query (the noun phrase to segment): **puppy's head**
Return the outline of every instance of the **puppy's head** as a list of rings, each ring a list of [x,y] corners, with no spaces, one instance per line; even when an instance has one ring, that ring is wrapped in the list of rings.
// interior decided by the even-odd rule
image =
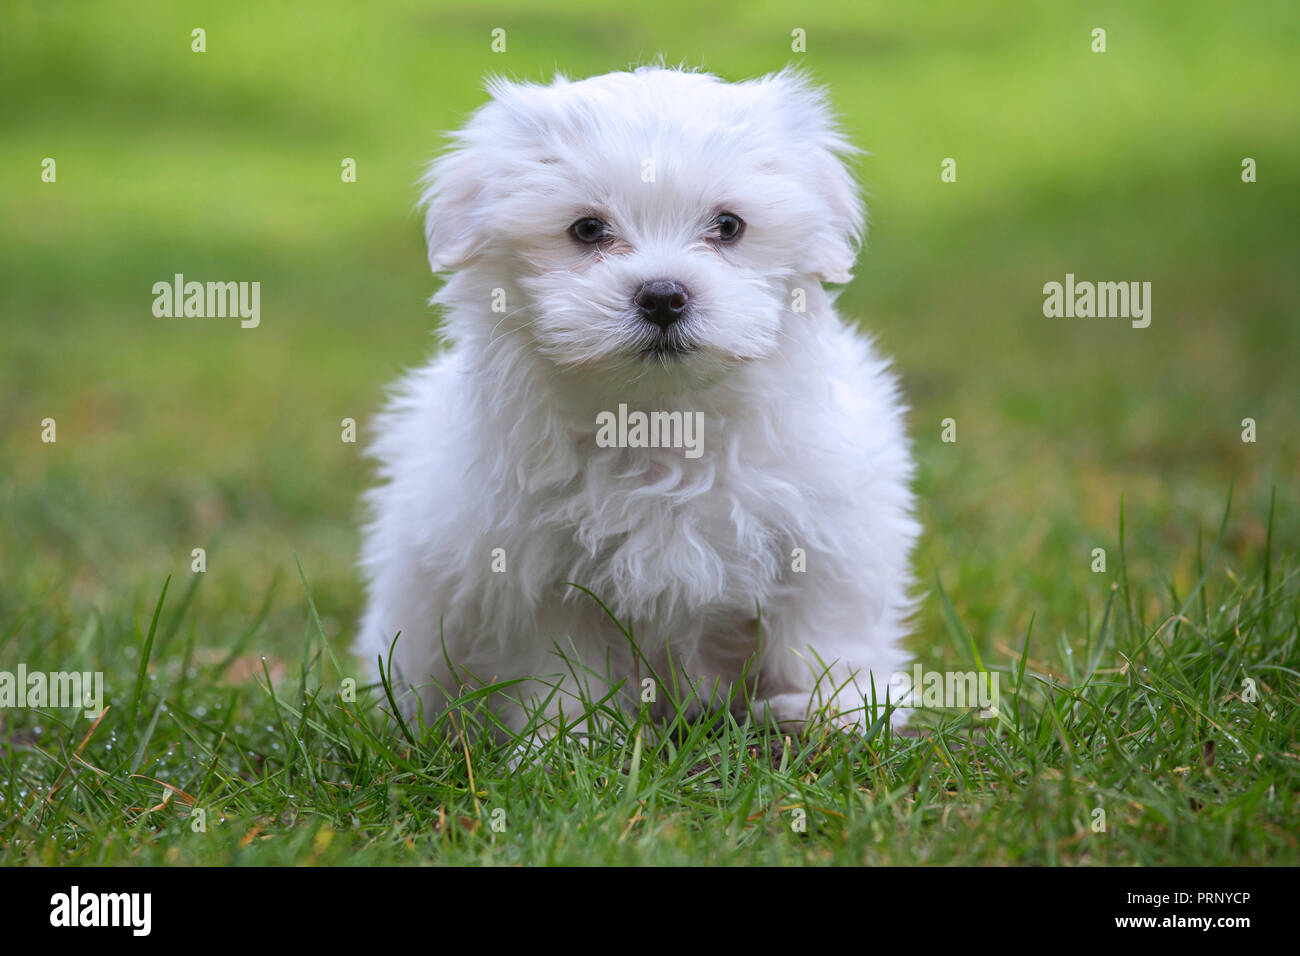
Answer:
[[[561,368],[594,373],[611,382],[650,381],[670,390],[715,380],[737,365],[763,358],[781,347],[784,323],[809,319],[791,312],[792,290],[822,281],[848,282],[863,227],[862,202],[842,158],[853,150],[836,128],[822,92],[797,73],[786,72],[732,85],[707,74],[647,68],[571,82],[561,77],[548,86],[491,81],[491,101],[477,112],[425,177],[426,233],[433,270],[459,273],[457,298],[510,289],[494,312],[485,298],[481,314],[495,334],[529,335],[538,353]]]

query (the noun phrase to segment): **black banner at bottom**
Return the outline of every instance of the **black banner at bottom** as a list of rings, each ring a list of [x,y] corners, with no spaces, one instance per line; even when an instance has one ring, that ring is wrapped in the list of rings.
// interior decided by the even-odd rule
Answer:
[[[462,929],[486,928],[495,944],[511,929],[521,937],[612,930],[664,933],[664,942],[688,927],[713,926],[722,940],[765,912],[764,922],[784,918],[820,935],[828,930],[842,936],[877,941],[893,927],[909,945],[943,945],[1022,932],[1054,932],[1079,941],[1100,938],[1181,941],[1194,934],[1229,947],[1262,928],[1278,931],[1292,871],[1280,869],[960,869],[750,870],[741,878],[705,868],[598,875],[586,870],[556,873],[516,869],[429,868],[158,869],[40,868],[0,870],[0,909],[10,932],[48,934],[86,941],[189,943],[214,931],[260,942],[343,943],[353,938],[373,946],[391,932],[398,938],[434,930],[445,920]]]

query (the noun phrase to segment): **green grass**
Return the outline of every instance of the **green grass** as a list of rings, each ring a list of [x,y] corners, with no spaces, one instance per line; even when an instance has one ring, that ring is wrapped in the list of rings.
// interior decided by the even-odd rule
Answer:
[[[14,2],[0,13],[0,670],[102,669],[111,710],[98,727],[71,712],[0,711],[0,862],[824,862],[1295,863],[1300,521],[1300,323],[1300,83],[1300,22],[1288,2],[1044,5],[1023,0],[991,13],[960,4],[664,3],[643,10],[581,0],[546,4],[401,1],[364,14],[353,5]],[[852,138],[870,152],[857,170],[869,189],[872,240],[839,303],[895,355],[911,407],[924,535],[916,563],[927,590],[910,647],[926,669],[971,669],[977,659],[1001,676],[1006,721],[921,712],[922,736],[779,741],[721,722],[660,741],[618,714],[589,750],[560,745],[541,765],[510,772],[503,749],[446,735],[451,715],[411,744],[382,718],[382,692],[345,704],[337,686],[363,670],[346,652],[362,604],[356,557],[359,493],[370,480],[356,445],[339,441],[339,420],[356,418],[361,445],[388,381],[426,356],[435,324],[413,183],[440,138],[480,101],[484,73],[532,78],[618,69],[659,54],[739,79],[797,62],[827,84]],[[263,282],[261,328],[152,317],[150,285],[175,273]],[[1153,282],[1153,325],[1043,318],[1041,286],[1065,275]],[[206,809],[207,833],[191,831],[188,798]],[[1108,53],[1088,52],[1092,27],[1108,28]],[[508,54],[490,53],[489,31],[507,28]],[[1241,157],[1258,159],[1259,182],[1240,182]],[[192,27],[208,29],[208,53],[189,52]],[[358,159],[358,183],[339,182],[342,157]],[[792,28],[808,30],[808,53],[790,53]],[[808,810],[808,833],[790,832],[793,806]],[[939,182],[945,156],[958,159],[958,183]],[[44,417],[58,420],[58,443],[39,442]],[[45,156],[58,160],[58,183],[39,181]],[[958,443],[939,441],[945,417],[958,420]],[[207,548],[207,572],[190,573],[194,547]],[[318,617],[309,610],[294,555],[306,571]],[[1244,417],[1258,421],[1258,442],[1240,441]],[[1107,549],[1107,572],[1090,570],[1096,547]],[[505,833],[490,829],[493,808],[507,810]],[[1105,833],[1090,830],[1095,807],[1107,812]],[[470,700],[456,726],[482,719]]]
[[[430,726],[388,724],[367,694],[350,703],[341,684],[355,669],[325,638],[309,594],[301,664],[277,682],[268,661],[248,653],[265,622],[256,621],[221,660],[200,660],[184,598],[168,614],[163,589],[143,635],[127,621],[93,618],[78,632],[69,619],[25,626],[17,648],[66,661],[95,659],[97,650],[128,649],[105,679],[132,691],[97,722],[49,711],[9,724],[0,828],[6,863],[386,864],[398,863],[883,864],[1294,864],[1299,826],[1296,692],[1300,672],[1300,574],[1265,562],[1243,581],[1207,563],[1205,580],[1183,596],[1172,590],[1159,620],[1147,621],[1122,569],[1079,645],[1025,634],[1019,659],[997,669],[1002,692],[997,718],[919,710],[916,735],[891,735],[883,706],[869,740],[816,731],[792,738],[726,715],[664,727],[585,697],[569,716],[594,728],[581,742],[561,734],[519,764],[517,740],[494,741],[482,690],[468,691]],[[940,592],[955,647],[972,647],[964,627]]]

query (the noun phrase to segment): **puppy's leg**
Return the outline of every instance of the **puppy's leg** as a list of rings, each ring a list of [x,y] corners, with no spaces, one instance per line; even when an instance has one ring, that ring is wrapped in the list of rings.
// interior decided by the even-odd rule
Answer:
[[[889,718],[895,728],[905,725],[909,713],[904,708],[906,654],[898,645],[903,630],[902,625],[881,614],[869,628],[838,610],[824,615],[791,608],[788,614],[774,613],[765,636],[755,710],[784,729],[797,730],[823,722],[853,733],[865,732],[882,712],[887,701],[896,708]]]

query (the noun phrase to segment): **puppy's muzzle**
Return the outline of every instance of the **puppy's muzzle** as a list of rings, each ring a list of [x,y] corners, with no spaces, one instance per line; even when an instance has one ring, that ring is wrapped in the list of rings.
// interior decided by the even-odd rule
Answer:
[[[634,304],[642,317],[666,331],[686,313],[690,299],[690,294],[684,286],[677,282],[665,279],[658,279],[643,283],[633,297]]]

